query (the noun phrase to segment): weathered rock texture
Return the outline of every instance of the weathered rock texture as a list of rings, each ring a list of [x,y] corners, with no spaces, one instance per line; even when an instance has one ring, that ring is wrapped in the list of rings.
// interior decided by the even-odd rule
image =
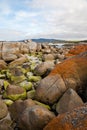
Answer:
[[[44,129],[45,130],[87,130],[87,104],[84,104],[84,105],[75,109],[70,112],[64,113],[66,114],[61,114],[59,115],[48,124]]]
[[[63,94],[66,90],[68,88],[72,88],[77,91],[77,92],[81,94],[84,93],[86,99],[87,101],[87,95],[85,95],[86,90],[87,88],[86,89],[87,81],[87,52],[86,52],[84,53],[83,53],[77,56],[70,59],[66,60],[63,62],[57,65],[56,66],[46,78],[42,79],[38,87],[37,86],[36,95],[36,99],[46,103],[48,103],[52,104],[56,102]]]

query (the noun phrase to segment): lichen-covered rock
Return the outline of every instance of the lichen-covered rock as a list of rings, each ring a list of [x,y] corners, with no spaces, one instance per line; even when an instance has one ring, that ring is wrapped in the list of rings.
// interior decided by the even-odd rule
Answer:
[[[25,110],[21,115],[19,118],[18,123],[18,127],[22,130],[42,130],[48,123],[49,122],[55,117],[55,115],[47,109],[43,107],[36,105],[37,106],[33,106],[29,108],[25,109]]]
[[[77,55],[83,52],[87,51],[87,45],[85,44],[81,44],[83,45],[78,45],[71,49],[70,50],[66,55],[66,56],[70,56]]]
[[[43,107],[49,109],[47,110],[51,110],[51,107],[50,106],[43,103],[39,102],[35,100],[34,99],[35,104]]]
[[[22,82],[18,85],[21,87],[22,87],[27,91],[31,90],[33,85],[32,83],[25,80],[25,81]]]
[[[3,101],[4,100],[0,100],[0,119],[1,119],[7,116],[8,112],[8,109],[6,105]]]
[[[87,83],[87,52],[81,54],[80,55],[64,61],[64,62],[61,63],[56,65],[56,66],[51,72],[48,76],[41,80],[40,84],[39,85],[36,90],[36,99],[41,101],[45,103],[49,103],[52,104],[56,102],[63,94],[67,89],[68,88],[72,88],[78,92],[79,94],[83,94],[86,101],[87,101],[87,97],[86,93],[87,87],[86,89]]]
[[[41,77],[39,76],[29,76],[28,80],[31,82],[36,82],[41,80]]]
[[[17,84],[15,83],[19,83],[25,80],[26,78],[23,72],[22,68],[17,67],[13,67],[15,68],[12,68],[7,71],[7,75],[8,79],[10,79],[13,83]]]
[[[57,113],[64,113],[72,110],[76,107],[81,106],[83,103],[82,99],[80,97],[73,89],[69,88],[63,95],[58,102],[56,106],[56,109]]]
[[[35,90],[31,90],[27,92],[27,98],[30,99],[34,99],[35,97]]]
[[[13,101],[20,99],[25,99],[26,97],[26,93],[25,89],[18,86],[13,85],[9,85],[3,95],[3,98],[11,99]]]
[[[25,80],[27,78],[23,75],[19,76],[11,76],[11,81],[16,84],[17,83],[19,83]]]
[[[64,114],[61,114],[59,115],[50,122],[44,129],[45,130],[87,130],[87,104],[84,104],[84,105],[77,108],[71,111]]]
[[[5,99],[3,100],[6,105],[9,106],[13,104],[13,101],[9,99]]]

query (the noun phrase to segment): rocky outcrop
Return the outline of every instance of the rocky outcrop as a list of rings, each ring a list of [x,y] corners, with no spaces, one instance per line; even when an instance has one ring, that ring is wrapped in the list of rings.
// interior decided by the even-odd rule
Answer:
[[[67,89],[68,88],[72,88],[78,92],[80,94],[85,93],[85,91],[87,91],[85,86],[87,85],[87,70],[86,72],[87,68],[87,52],[86,52],[82,54],[73,58],[66,60],[63,62],[57,65],[56,66],[46,78],[42,79],[38,87],[37,86],[36,95],[36,99],[46,103],[48,103],[52,104],[56,102],[63,94]],[[86,101],[87,99],[85,95]]]
[[[87,45],[86,44],[83,44],[79,45],[73,47],[75,48],[70,49],[66,55],[66,56],[70,56],[77,55],[83,52],[87,51]]]
[[[64,114],[61,114],[59,115],[48,124],[44,129],[45,130],[86,130],[87,128],[87,104],[84,104],[84,105],[73,110]]]

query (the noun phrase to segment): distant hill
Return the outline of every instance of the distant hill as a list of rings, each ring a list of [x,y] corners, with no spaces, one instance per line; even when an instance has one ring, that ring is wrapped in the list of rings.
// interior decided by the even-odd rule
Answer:
[[[38,39],[30,39],[33,41],[39,43],[41,43],[50,42],[48,43],[53,42],[51,43],[55,42],[53,43],[58,42],[65,42],[65,40],[63,40],[51,39],[40,38]]]
[[[77,43],[82,42],[87,43],[87,40],[80,40],[82,41],[78,40],[74,41],[76,40],[65,40],[53,39],[39,38],[37,39],[30,39],[31,40],[34,42],[41,43]],[[25,40],[20,40],[20,42],[25,42],[23,41],[30,40],[28,39],[23,39]]]

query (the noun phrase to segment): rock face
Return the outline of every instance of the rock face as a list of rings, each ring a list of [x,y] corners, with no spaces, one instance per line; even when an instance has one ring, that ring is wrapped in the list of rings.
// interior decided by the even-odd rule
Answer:
[[[69,88],[60,99],[57,104],[56,107],[56,111],[59,113],[64,113],[70,111],[76,107],[77,107],[83,104],[83,102],[81,98],[79,96],[73,89]]]
[[[84,93],[86,99],[84,100],[87,100],[87,95],[85,95],[86,90],[87,88],[85,87],[87,84],[87,52],[86,52],[82,54],[80,54],[80,55],[70,59],[66,60],[63,62],[57,65],[56,66],[46,78],[42,79],[38,87],[37,86],[36,95],[36,99],[46,103],[48,103],[52,104],[56,102],[63,94],[66,90],[68,88],[72,88],[74,89],[80,94]]]
[[[21,115],[19,118],[18,125],[18,127],[22,130],[41,130],[47,125],[45,124],[49,124],[47,123],[52,120],[55,116],[53,113],[43,107],[36,105],[37,106],[33,106],[30,108],[25,109],[25,110]]]
[[[66,114],[61,114],[51,121],[44,129],[45,130],[87,130],[87,104],[84,104],[84,105],[75,109],[70,112],[64,113]]]
[[[63,80],[60,75],[56,74],[55,76],[47,76],[46,78],[42,79],[38,87],[37,86],[36,95],[35,96],[37,100],[39,100],[43,102],[52,104],[59,99],[57,98],[59,97],[65,92],[66,88],[66,87]],[[59,86],[60,89],[58,89]]]

